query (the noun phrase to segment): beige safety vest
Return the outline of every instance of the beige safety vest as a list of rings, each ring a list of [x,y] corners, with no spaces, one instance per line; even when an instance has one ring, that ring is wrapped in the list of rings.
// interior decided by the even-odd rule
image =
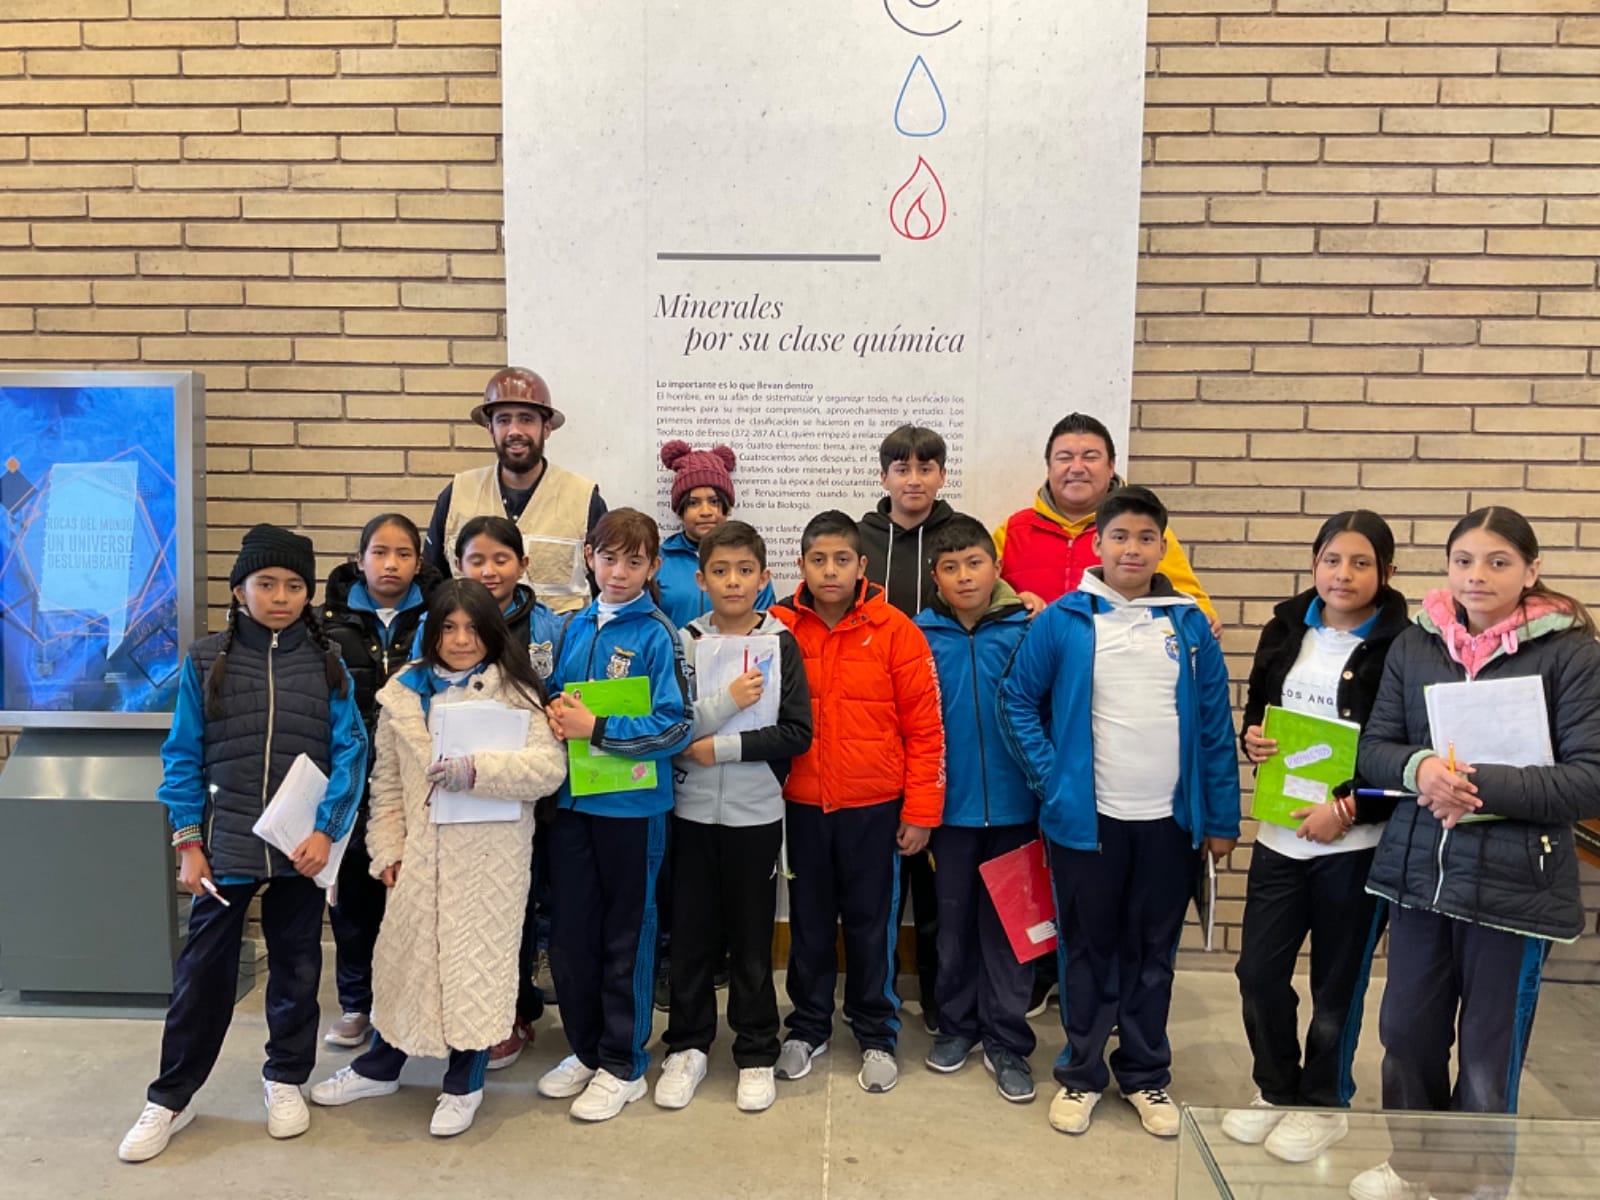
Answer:
[[[517,523],[522,533],[529,562],[525,578],[535,591],[538,600],[557,613],[576,611],[591,600],[582,549],[587,530],[589,507],[595,483],[546,461],[544,474]],[[458,570],[453,556],[456,538],[464,524],[475,516],[505,516],[505,507],[499,487],[498,462],[454,476],[450,506],[445,523],[445,553],[453,574]]]

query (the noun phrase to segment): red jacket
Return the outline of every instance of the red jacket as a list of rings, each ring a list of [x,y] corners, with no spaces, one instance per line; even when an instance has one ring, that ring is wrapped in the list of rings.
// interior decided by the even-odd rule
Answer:
[[[1031,509],[1019,510],[994,532],[1002,579],[1019,592],[1032,592],[1048,603],[1077,588],[1085,570],[1102,564],[1094,549],[1096,522],[1093,512],[1074,521],[1056,512],[1046,499],[1043,487]],[[1165,550],[1158,569],[1179,592],[1192,596],[1209,618],[1217,618],[1215,607],[1198,581],[1182,547],[1169,526],[1164,536]],[[1121,478],[1113,477],[1113,487],[1122,486]]]
[[[856,605],[831,629],[816,613],[805,585],[770,610],[792,631],[801,648],[810,688],[814,732],[810,750],[794,760],[783,792],[787,800],[821,807],[826,811],[877,804],[903,797],[902,821],[929,829],[940,825],[945,794],[944,739],[938,685],[930,649],[922,630],[884,600],[883,588],[863,582]]]

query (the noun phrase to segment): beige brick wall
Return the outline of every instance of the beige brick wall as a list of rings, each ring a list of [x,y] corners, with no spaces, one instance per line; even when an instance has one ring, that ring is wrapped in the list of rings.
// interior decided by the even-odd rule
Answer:
[[[1132,473],[1161,489],[1230,629],[1224,645],[1239,679],[1270,605],[1304,583],[1308,539],[1325,514],[1359,501],[1389,516],[1402,543],[1400,584],[1414,596],[1438,575],[1444,530],[1468,506],[1505,500],[1535,518],[1550,573],[1581,596],[1600,601],[1600,402],[1596,257],[1600,245],[1600,15],[1594,0],[1151,0]],[[443,474],[481,459],[481,433],[458,418],[505,351],[497,0],[5,0],[0,22],[0,362],[31,367],[195,366],[208,376],[211,604],[242,528],[261,519],[302,526],[316,541],[326,570],[346,552],[364,515],[395,504],[422,518]],[[1235,949],[1245,879],[1235,872],[1222,880],[1226,946]],[[1597,942],[1564,954],[1593,961]]]

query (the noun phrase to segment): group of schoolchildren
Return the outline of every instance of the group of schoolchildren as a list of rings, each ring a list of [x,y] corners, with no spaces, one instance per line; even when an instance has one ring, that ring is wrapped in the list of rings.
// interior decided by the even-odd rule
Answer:
[[[860,1087],[877,1094],[896,1086],[900,1002],[894,987],[903,862],[925,852],[935,913],[917,924],[932,943],[922,997],[933,1071],[957,1072],[977,1053],[1007,1101],[1032,1101],[1031,965],[1018,962],[978,868],[1041,838],[1054,892],[1063,1031],[1050,1124],[1082,1134],[1111,1079],[1153,1135],[1177,1133],[1167,1030],[1175,953],[1200,864],[1229,854],[1240,833],[1240,789],[1227,666],[1205,612],[1158,570],[1169,545],[1166,509],[1148,488],[1115,486],[1093,514],[1095,568],[1036,614],[1000,576],[992,536],[939,499],[946,448],[934,431],[905,426],[880,451],[886,499],[863,521],[823,511],[802,532],[797,591],[775,603],[763,538],[730,513],[732,452],[664,447],[682,531],[662,545],[654,520],[629,508],[606,514],[584,548],[597,597],[565,620],[541,606],[524,582],[520,533],[498,516],[468,521],[453,548],[459,577],[443,583],[422,565],[417,527],[394,513],[366,525],[356,561],[334,570],[318,615],[311,543],[272,525],[250,530],[234,567],[227,630],[196,642],[184,664],[162,791],[194,909],[163,1037],[161,1071],[120,1155],[150,1159],[186,1124],[226,1033],[246,907],[258,889],[269,960],[265,1097],[270,1134],[290,1138],[310,1123],[302,1091],[314,1063],[323,892],[312,880],[354,825],[333,905],[342,1016],[328,1040],[367,1048],[310,1093],[320,1105],[392,1093],[408,1054],[449,1060],[431,1132],[447,1137],[471,1126],[490,1058],[522,1043],[543,1002],[532,984],[538,895],[549,893],[549,960],[571,1053],[537,1082],[581,1120],[606,1120],[646,1094],[661,873],[671,858],[670,1014],[655,1104],[682,1109],[704,1079],[717,1023],[714,978],[726,959],[739,1110],[762,1111],[831,1044],[839,931],[843,930],[845,1018],[861,1049]],[[1309,1161],[1345,1135],[1352,1060],[1372,951],[1387,922],[1390,957],[1381,1026],[1384,1107],[1512,1113],[1545,953],[1583,928],[1571,822],[1600,815],[1600,645],[1584,605],[1542,583],[1534,531],[1512,509],[1488,507],[1464,516],[1446,542],[1448,577],[1408,623],[1388,524],[1365,509],[1330,517],[1312,545],[1310,588],[1280,604],[1259,639],[1238,746],[1257,765],[1278,752],[1262,730],[1268,705],[1360,723],[1358,778],[1298,813],[1298,830],[1261,823],[1250,864],[1238,978],[1258,1094],[1223,1129],[1288,1161]],[[1434,682],[1537,675],[1549,706],[1554,766],[1448,763],[1433,751],[1423,690]],[[760,668],[709,694],[695,686],[695,653],[713,638],[774,635],[781,649],[776,723],[732,734],[720,730],[769,686]],[[429,737],[430,706],[486,699],[531,712],[525,749],[439,758]],[[315,831],[290,855],[265,846],[250,825],[300,753],[329,776]],[[655,786],[574,796],[564,743],[585,740],[592,751],[657,764]],[[522,803],[518,820],[438,825],[428,809],[440,789]],[[582,701],[587,680],[647,678],[648,712],[597,717]],[[1350,1184],[1356,1200],[1403,1200],[1428,1193],[1398,1153]],[[788,880],[790,1013],[782,1037],[770,953],[780,875]],[[1292,974],[1309,935],[1312,1013],[1302,1052]]]

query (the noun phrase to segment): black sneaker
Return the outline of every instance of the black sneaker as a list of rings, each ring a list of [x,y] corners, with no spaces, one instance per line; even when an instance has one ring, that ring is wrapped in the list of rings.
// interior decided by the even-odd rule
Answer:
[[[1043,979],[1036,976],[1026,1015],[1030,1019],[1044,1014],[1051,998],[1055,996],[1059,1004],[1058,985],[1056,981]]]
[[[932,1070],[942,1073],[952,1073],[959,1070],[965,1063],[967,1059],[977,1048],[977,1043],[971,1039],[952,1034],[938,1037],[933,1043],[925,1060],[926,1065]]]
[[[667,964],[663,963],[658,967],[655,977],[653,996],[654,1009],[664,1013],[670,1012],[670,971]]]
[[[1015,1103],[1029,1103],[1035,1098],[1035,1086],[1028,1063],[1015,1053],[998,1049],[985,1052],[983,1061],[986,1069],[995,1078],[999,1094],[1008,1101]]]
[[[926,1032],[933,1036],[938,1036],[940,1032],[937,1010],[924,1006],[922,1013],[922,1019]]]

